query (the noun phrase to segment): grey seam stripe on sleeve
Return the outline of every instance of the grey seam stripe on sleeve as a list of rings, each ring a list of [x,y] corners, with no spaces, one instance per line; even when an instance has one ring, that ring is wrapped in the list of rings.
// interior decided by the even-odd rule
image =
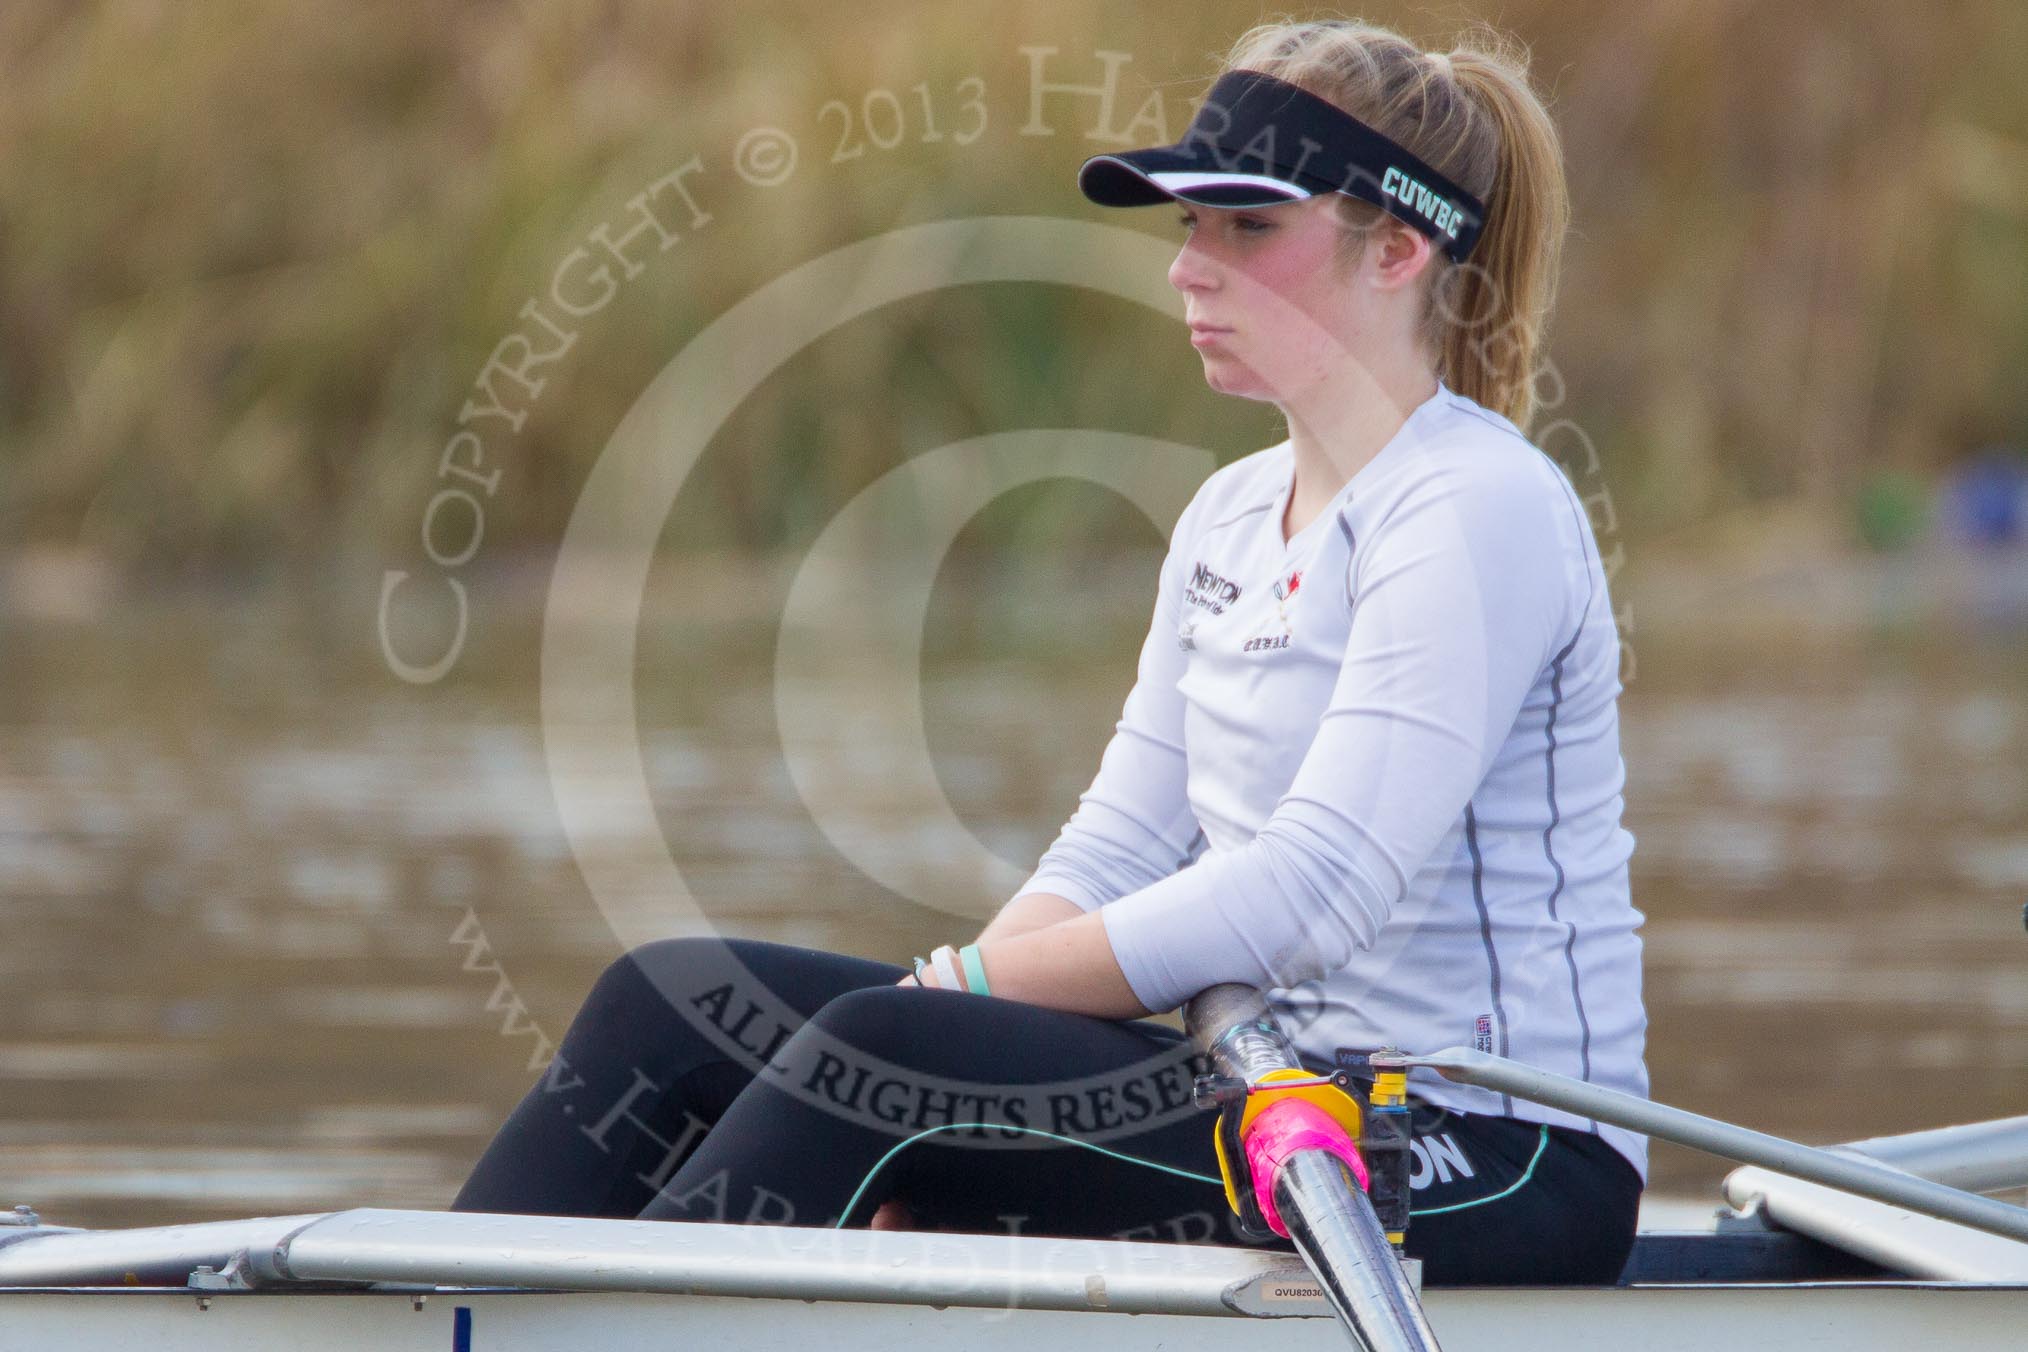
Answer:
[[[1348,556],[1346,576],[1346,596],[1348,607],[1355,602],[1352,584],[1352,560],[1356,553],[1356,541],[1354,533],[1347,520],[1342,508],[1336,516],[1336,522],[1346,541]]]
[[[1565,882],[1565,873],[1553,853],[1551,834],[1561,818],[1555,791],[1554,755],[1556,747],[1554,727],[1562,696],[1561,683],[1565,661],[1574,650],[1597,596],[1597,583],[1590,571],[1595,558],[1603,574],[1603,558],[1584,548],[1586,518],[1567,476],[1556,462],[1536,448],[1554,468],[1577,527],[1581,553],[1586,563],[1587,597],[1572,637],[1556,655],[1552,665],[1552,701],[1545,726],[1546,747],[1545,758],[1550,820],[1544,831],[1544,852],[1555,873],[1555,883],[1549,898],[1549,911],[1552,921],[1559,921],[1557,901]],[[1567,931],[1564,953],[1570,976],[1573,1000],[1581,1032],[1580,1054],[1583,1079],[1590,1080],[1590,1029],[1581,994],[1578,969],[1574,956],[1575,922],[1563,922]],[[1597,1135],[1597,1122],[1588,1122],[1589,1131]]]
[[[1256,513],[1268,511],[1274,505],[1273,501],[1246,506],[1233,511],[1226,516],[1208,524],[1199,533],[1199,539],[1211,532],[1225,527]]]
[[[1489,982],[1494,1019],[1498,1030],[1498,1053],[1505,1058],[1509,1052],[1508,1029],[1500,994],[1500,970],[1493,940],[1489,912],[1484,899],[1483,882],[1483,864],[1478,845],[1475,813],[1468,799],[1464,816],[1466,841],[1473,865],[1472,891],[1480,922],[1481,934],[1489,966]],[[1501,1098],[1503,1115],[1512,1116],[1513,1102],[1511,1095],[1502,1093]]]
[[[1574,921],[1561,921],[1557,903],[1566,881],[1565,873],[1553,850],[1552,833],[1560,821],[1560,808],[1557,800],[1554,757],[1556,748],[1554,728],[1562,697],[1562,679],[1564,663],[1577,642],[1577,634],[1557,655],[1552,666],[1552,701],[1545,724],[1545,761],[1549,819],[1542,836],[1545,855],[1555,875],[1555,880],[1548,899],[1548,910],[1552,921],[1562,923],[1567,931],[1563,951],[1569,975],[1572,995],[1581,1035],[1580,1056],[1583,1080],[1590,1081],[1591,1069],[1589,1051],[1591,1032],[1581,992],[1579,972],[1574,956],[1576,929]],[[1595,1134],[1597,1130],[1596,1121],[1589,1121],[1586,1126]]]

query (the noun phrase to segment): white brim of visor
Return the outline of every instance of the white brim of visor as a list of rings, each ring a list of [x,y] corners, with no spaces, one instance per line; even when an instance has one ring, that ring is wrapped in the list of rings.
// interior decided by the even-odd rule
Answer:
[[[1141,172],[1141,176],[1166,192],[1177,195],[1208,187],[1251,187],[1275,193],[1289,200],[1306,200],[1314,195],[1300,186],[1273,177],[1247,174],[1165,171],[1150,173]]]

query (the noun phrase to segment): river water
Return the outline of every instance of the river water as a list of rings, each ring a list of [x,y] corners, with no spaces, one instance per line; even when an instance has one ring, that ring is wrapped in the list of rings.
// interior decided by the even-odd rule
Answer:
[[[79,616],[12,617],[0,636],[0,1204],[34,1202],[50,1220],[93,1227],[361,1205],[441,1206],[599,969],[619,951],[614,917],[592,900],[560,825],[544,755],[533,610],[495,607],[453,679],[433,688],[403,686],[381,664],[369,615],[188,595]],[[1635,890],[1645,927],[1654,1091],[1659,1098],[1814,1142],[2024,1111],[2028,1091],[2028,643],[2020,629],[1866,628],[1794,635],[1778,627],[1750,636],[1645,636],[1622,707]],[[639,743],[663,833],[703,915],[623,914],[639,932],[710,928],[896,958],[962,931],[991,906],[990,887],[882,788],[893,768],[870,733],[854,744],[855,850],[916,901],[869,879],[814,824],[785,761],[777,722],[772,629],[730,612],[698,617],[677,607],[642,628]],[[937,779],[963,825],[1014,868],[1033,860],[1087,781],[1129,679],[1144,613],[1140,571],[1091,582],[1077,624],[1047,620],[985,579],[938,587],[922,674],[922,724]],[[1686,1152],[1657,1148],[1653,1194],[1703,1203],[1722,1169]],[[852,686],[840,685],[842,727],[851,728]]]

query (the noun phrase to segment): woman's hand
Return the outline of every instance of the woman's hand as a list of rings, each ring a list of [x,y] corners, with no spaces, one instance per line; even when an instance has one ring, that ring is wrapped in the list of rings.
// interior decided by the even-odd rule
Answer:
[[[976,943],[985,944],[1035,932],[1079,917],[1086,913],[1073,902],[1057,894],[1034,892],[1017,896],[1004,905],[995,917],[979,934]],[[921,985],[927,988],[942,988],[933,967],[926,964],[921,970],[919,983],[915,972],[906,973],[894,983],[899,986]]]
[[[869,1228],[878,1231],[903,1231],[917,1229],[916,1218],[907,1206],[898,1199],[890,1199],[878,1208],[869,1222]]]
[[[946,988],[946,983],[938,976],[936,960],[937,952],[933,951],[930,959],[916,958],[914,970],[901,976],[895,984],[902,987],[916,986],[923,988]],[[953,956],[953,968],[957,961]],[[964,989],[961,983],[958,989]]]
[[[1055,1009],[1113,1019],[1140,1018],[1149,1013],[1126,980],[1113,953],[1099,912],[1079,912],[1075,918],[979,945],[979,957],[993,995]],[[919,974],[923,987],[946,988],[933,966],[926,964]],[[911,973],[896,980],[899,987],[916,984],[918,975]],[[954,989],[965,989],[961,975]]]

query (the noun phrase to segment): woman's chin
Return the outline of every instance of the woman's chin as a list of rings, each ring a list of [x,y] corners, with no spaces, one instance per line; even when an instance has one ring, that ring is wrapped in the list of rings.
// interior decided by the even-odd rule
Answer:
[[[1258,377],[1252,370],[1229,356],[1206,352],[1202,354],[1204,377],[1209,388],[1215,392],[1239,397],[1266,398],[1267,394]]]

